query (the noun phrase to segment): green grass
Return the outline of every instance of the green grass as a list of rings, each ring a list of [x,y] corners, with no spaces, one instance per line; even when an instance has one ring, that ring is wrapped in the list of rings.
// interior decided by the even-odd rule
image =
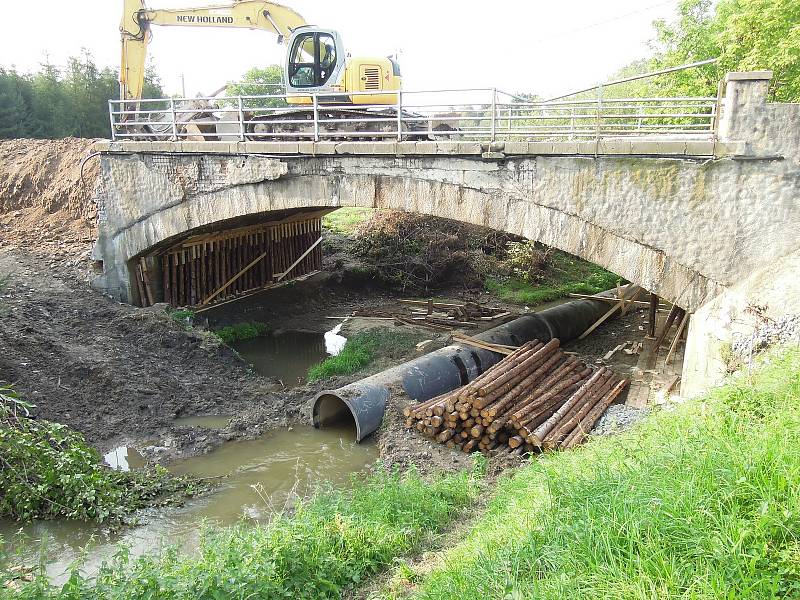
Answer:
[[[541,282],[529,283],[513,277],[487,279],[486,288],[500,299],[509,303],[532,306],[559,299],[571,293],[594,294],[615,286],[621,280],[618,276],[597,266],[562,252],[554,251],[550,258]]]
[[[214,334],[227,344],[242,340],[252,339],[266,334],[270,329],[268,324],[257,322],[244,322],[212,330]]]
[[[374,213],[376,209],[368,208],[344,207],[324,216],[322,220],[323,227],[327,230],[338,234],[349,235],[353,234],[359,225],[370,218]]]
[[[311,382],[336,375],[345,375],[354,373],[364,368],[380,356],[387,356],[393,358],[401,358],[423,339],[420,334],[408,332],[400,332],[396,330],[385,328],[374,328],[356,334],[349,338],[339,354],[328,358],[318,364],[311,367],[308,372],[308,381]]]
[[[355,483],[350,491],[321,491],[309,502],[301,504],[293,515],[277,515],[269,524],[254,526],[242,525],[229,528],[207,528],[202,532],[197,556],[186,555],[174,549],[136,559],[129,559],[127,549],[122,548],[113,561],[103,567],[95,580],[87,579],[75,571],[63,588],[51,587],[42,575],[13,597],[24,599],[54,599],[103,598],[118,600],[179,600],[245,598],[339,598],[345,589],[357,585],[370,575],[388,566],[397,557],[413,550],[428,536],[446,526],[456,511],[471,502],[481,487],[483,461],[478,460],[474,471],[448,474],[427,482],[414,472],[388,474],[380,469],[366,480]],[[11,598],[11,592],[4,587],[4,575],[0,572],[0,598]]]
[[[800,348],[772,354],[767,364],[750,377],[741,377],[707,397],[658,414],[630,432],[611,438],[595,439],[579,450],[545,455],[500,484],[485,515],[474,524],[465,539],[445,555],[442,565],[420,578],[416,599],[551,598],[607,598],[630,599],[681,598],[800,598]]]

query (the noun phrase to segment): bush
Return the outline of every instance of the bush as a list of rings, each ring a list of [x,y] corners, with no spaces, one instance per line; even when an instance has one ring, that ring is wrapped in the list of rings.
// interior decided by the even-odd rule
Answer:
[[[543,279],[543,273],[553,249],[547,247],[543,247],[535,242],[531,241],[522,241],[520,242],[508,242],[507,247],[507,262],[511,268],[512,274],[527,283]]]
[[[102,522],[119,522],[136,510],[165,499],[170,494],[193,494],[193,485],[189,479],[171,479],[164,469],[158,468],[152,472],[130,473],[112,470],[104,465],[99,454],[86,443],[82,435],[61,424],[29,418],[31,405],[22,401],[8,385],[0,385],[0,516],[23,520],[61,518]]]
[[[370,277],[385,286],[405,291],[420,293],[438,289],[453,283],[468,287],[481,287],[487,273],[486,256],[492,254],[502,254],[505,250],[505,243],[511,239],[522,239],[515,236],[450,220],[415,214],[382,211],[376,213],[358,229],[351,253],[366,265]]]

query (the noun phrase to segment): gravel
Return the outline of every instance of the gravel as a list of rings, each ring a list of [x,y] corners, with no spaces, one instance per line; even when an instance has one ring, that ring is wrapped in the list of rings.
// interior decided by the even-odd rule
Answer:
[[[751,335],[735,334],[731,349],[735,355],[745,359],[773,345],[782,344],[800,343],[800,315],[785,315],[778,319],[762,323]]]
[[[622,404],[615,404],[608,408],[592,431],[592,435],[610,435],[619,433],[628,429],[651,413],[649,408],[638,409]]]

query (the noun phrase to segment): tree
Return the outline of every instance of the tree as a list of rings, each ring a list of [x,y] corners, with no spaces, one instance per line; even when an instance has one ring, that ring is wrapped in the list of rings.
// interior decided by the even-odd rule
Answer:
[[[255,67],[246,72],[240,83],[228,85],[227,92],[229,96],[285,95],[285,89],[283,81],[283,69],[278,65],[273,65],[263,68]],[[257,99],[245,99],[244,106],[249,108],[258,107],[283,107],[288,106],[283,98],[261,98]]]
[[[678,18],[674,23],[655,22],[657,36],[653,45],[656,53],[650,65],[656,68],[668,67],[709,58],[720,57],[717,63],[677,73],[654,81],[651,85],[660,92],[675,95],[715,95],[718,81],[729,71],[757,70],[768,69],[774,71],[772,101],[800,101],[800,4],[795,0],[721,0],[715,7],[710,0],[683,0],[678,7]]]
[[[0,140],[25,136],[28,116],[22,89],[22,81],[19,75],[13,70],[8,71],[0,68]]]

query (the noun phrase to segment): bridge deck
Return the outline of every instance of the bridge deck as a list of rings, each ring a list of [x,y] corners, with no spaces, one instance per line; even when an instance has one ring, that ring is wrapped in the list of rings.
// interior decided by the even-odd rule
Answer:
[[[343,142],[323,141],[262,142],[244,141],[103,141],[96,144],[95,149],[100,152],[169,153],[253,154],[315,156],[335,155],[428,156],[480,156],[491,159],[512,156],[562,155],[567,156],[654,156],[700,158],[736,155],[743,153],[739,143],[704,140],[678,139],[650,139],[613,138],[596,141],[567,141],[501,142],[487,143],[463,141],[347,141]]]

